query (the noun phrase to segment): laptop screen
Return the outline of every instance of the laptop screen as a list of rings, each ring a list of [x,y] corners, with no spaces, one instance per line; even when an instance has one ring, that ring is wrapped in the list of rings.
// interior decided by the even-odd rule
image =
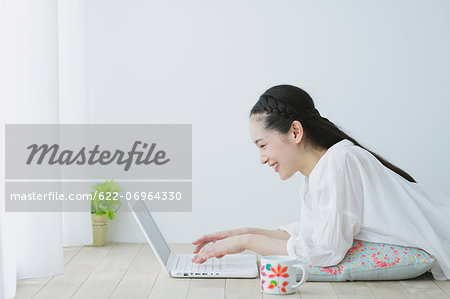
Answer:
[[[136,218],[140,223],[142,227],[143,232],[146,237],[152,244],[156,253],[160,258],[165,265],[166,265],[171,252],[165,240],[153,219],[149,211],[143,201],[137,201],[133,203],[130,202],[130,207],[135,214]]]

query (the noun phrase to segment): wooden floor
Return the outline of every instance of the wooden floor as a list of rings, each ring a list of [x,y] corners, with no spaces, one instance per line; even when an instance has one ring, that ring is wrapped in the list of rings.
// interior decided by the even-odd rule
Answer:
[[[124,298],[128,299],[149,298],[192,298],[196,299],[207,298],[242,298],[246,299],[257,298],[273,298],[277,295],[268,295],[260,293],[259,279],[195,279],[171,278],[164,272],[148,244],[113,243],[102,247],[68,247],[64,249],[65,274],[46,278],[35,278],[18,281],[16,298],[43,298],[48,299],[77,298],[81,299]],[[424,298],[429,299],[450,298],[450,281],[437,281],[432,279],[429,273],[416,279],[403,281],[357,282],[326,283],[322,282],[306,282],[295,294],[283,296],[283,298],[394,298]],[[177,253],[191,253],[193,248],[191,244],[171,244],[172,250]]]

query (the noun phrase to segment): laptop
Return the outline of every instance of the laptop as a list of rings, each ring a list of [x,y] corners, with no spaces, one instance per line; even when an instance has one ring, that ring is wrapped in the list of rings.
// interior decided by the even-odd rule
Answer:
[[[258,276],[258,272],[256,255],[250,254],[237,254],[227,255],[220,259],[214,258],[210,258],[202,264],[196,264],[191,261],[195,254],[187,254],[177,255],[172,252],[153,219],[149,210],[143,201],[135,201],[127,203],[146,239],[150,245],[159,261],[168,274],[173,277],[198,277],[207,278],[211,277],[216,278],[253,278]]]

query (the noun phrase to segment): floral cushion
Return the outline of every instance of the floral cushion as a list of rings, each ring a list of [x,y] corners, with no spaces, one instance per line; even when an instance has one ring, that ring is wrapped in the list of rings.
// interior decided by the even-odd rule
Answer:
[[[304,264],[309,270],[308,281],[319,281],[374,280],[396,280],[413,278],[421,275],[430,270],[436,259],[429,254],[419,248],[405,247],[390,244],[374,243],[357,240],[354,240],[353,244],[342,261],[338,265],[327,267],[321,267]]]

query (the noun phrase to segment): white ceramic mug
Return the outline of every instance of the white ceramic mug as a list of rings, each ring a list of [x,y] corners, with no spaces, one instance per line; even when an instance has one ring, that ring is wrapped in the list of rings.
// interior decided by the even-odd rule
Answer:
[[[295,292],[296,288],[303,284],[306,280],[308,276],[308,272],[306,268],[298,263],[298,259],[288,256],[265,256],[261,257],[260,266],[260,273],[261,291],[270,294],[290,294]],[[300,268],[302,272],[302,276],[300,282],[296,283],[296,276],[298,272],[298,268]]]

